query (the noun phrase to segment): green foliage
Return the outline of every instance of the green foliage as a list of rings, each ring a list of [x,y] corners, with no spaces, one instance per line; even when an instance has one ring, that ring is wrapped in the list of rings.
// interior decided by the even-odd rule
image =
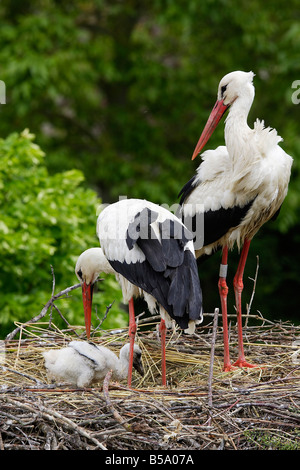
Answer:
[[[0,79],[6,83],[6,104],[0,106],[0,135],[4,136],[27,127],[37,135],[38,143],[46,152],[45,164],[51,175],[75,169],[82,171],[88,184],[96,188],[104,202],[113,202],[120,195],[150,199],[155,202],[171,204],[178,202],[177,195],[182,186],[194,173],[199,161],[190,162],[194,147],[215,100],[218,82],[223,75],[234,70],[252,70],[255,74],[256,97],[249,118],[250,126],[257,117],[277,130],[284,139],[282,146],[294,158],[293,173],[288,196],[276,223],[263,228],[252,243],[247,269],[250,276],[254,276],[257,253],[260,257],[260,271],[255,299],[263,314],[277,315],[290,314],[298,309],[296,296],[291,294],[298,289],[299,243],[300,171],[299,106],[292,103],[292,82],[300,79],[298,1],[292,0],[284,5],[277,0],[267,2],[238,0],[147,1],[143,0],[98,0],[83,2],[78,0],[59,2],[55,0],[3,0],[0,4]],[[218,260],[213,257],[201,272],[206,310],[213,309],[218,301],[216,278]],[[224,142],[223,126],[220,124],[209,143],[211,149]],[[230,257],[231,270],[235,261],[235,254]],[[52,244],[43,238],[40,243]]]
[[[74,270],[77,258],[82,251],[99,243],[95,234],[96,212],[99,201],[95,192],[83,187],[83,176],[80,171],[75,170],[49,175],[45,165],[45,156],[41,149],[33,142],[34,136],[26,130],[19,134],[15,133],[0,141],[0,201],[1,209],[0,232],[0,312],[1,336],[13,327],[13,321],[25,321],[38,314],[51,296],[52,284],[51,264],[54,270],[56,286],[56,293],[78,282]],[[83,324],[83,311],[80,290],[73,295],[72,301],[61,301],[63,313],[70,323]],[[116,299],[116,311],[120,300],[120,289],[114,280],[110,279],[107,283],[103,283],[105,294],[102,299],[98,294],[95,303],[98,307],[99,316],[104,315],[108,296],[112,300]],[[116,322],[109,325],[119,325],[120,317]]]
[[[299,75],[299,39],[297,17],[298,3],[293,0],[283,10],[278,0],[262,3],[258,1],[213,0],[180,2],[130,0],[125,2],[104,0],[91,2],[73,2],[2,0],[0,7],[1,28],[0,43],[0,78],[5,81],[7,88],[7,105],[1,108],[2,117],[0,127],[4,135],[26,126],[38,135],[40,145],[51,155],[46,165],[52,171],[76,168],[83,170],[89,182],[97,185],[107,203],[123,194],[146,197],[157,202],[175,203],[179,188],[196,169],[189,161],[197,138],[214,101],[218,82],[225,73],[236,69],[253,70],[256,74],[255,83],[258,97],[250,117],[259,116],[278,129],[285,139],[285,148],[294,155],[300,146],[295,127],[298,111],[291,101],[291,84]],[[221,125],[210,145],[218,145],[224,139]]]

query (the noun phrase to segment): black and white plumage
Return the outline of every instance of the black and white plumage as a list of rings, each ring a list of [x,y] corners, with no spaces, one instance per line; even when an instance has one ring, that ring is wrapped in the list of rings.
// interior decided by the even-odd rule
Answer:
[[[112,351],[106,347],[97,345],[95,343],[82,341],[73,341],[63,348],[44,351],[42,354],[45,360],[45,365],[49,378],[58,381],[66,382],[79,387],[86,387],[96,382],[102,381],[110,370],[112,370],[112,377],[116,380],[122,380],[128,377],[130,344],[126,344],[120,349],[119,357]],[[133,366],[143,376],[144,372],[141,360],[141,351],[138,345],[134,344]]]
[[[148,201],[137,199],[123,199],[107,207],[100,213],[97,223],[97,232],[100,242],[101,248],[95,248],[93,253],[88,250],[79,257],[75,271],[83,286],[83,297],[89,299],[86,303],[90,306],[91,302],[91,293],[85,294],[86,290],[90,288],[100,272],[107,272],[114,273],[121,286],[124,302],[129,303],[129,331],[133,345],[136,328],[134,317],[133,297],[143,296],[146,301],[150,312],[155,314],[158,309],[162,319],[160,327],[163,345],[165,324],[173,320],[188,333],[194,333],[195,324],[202,322],[202,295],[191,234],[177,217],[166,209]],[[91,313],[88,306],[86,317],[86,323],[88,332]],[[164,358],[163,359],[163,385],[165,381]],[[102,260],[100,263],[100,253],[102,249]],[[92,255],[88,262],[87,255]]]
[[[172,318],[183,329],[194,328],[195,322],[201,319],[202,298],[191,233],[187,230],[179,219],[166,209],[145,200],[130,199],[120,201],[103,210],[98,219],[97,228],[100,244],[107,259],[115,271],[123,276],[121,283],[125,280],[132,283],[121,290],[125,293],[125,302],[139,294],[136,289],[141,289],[152,314],[156,307],[153,302],[158,303],[162,317],[168,321]],[[116,236],[111,237],[114,230]],[[126,288],[131,291],[126,293]]]
[[[241,327],[241,293],[243,286],[242,277],[251,239],[266,221],[276,218],[287,193],[293,159],[277,144],[282,140],[274,129],[265,128],[263,122],[257,120],[252,130],[247,123],[247,117],[254,98],[253,73],[237,71],[225,75],[219,84],[217,101],[211,113],[193,154],[193,159],[198,155],[210,137],[226,110],[229,109],[225,124],[225,146],[220,146],[214,150],[207,150],[201,154],[202,162],[198,168],[197,173],[180,191],[181,217],[188,228],[193,228],[195,237],[194,242],[197,259],[210,254],[219,249],[223,249],[223,255],[219,285],[224,315],[224,335],[226,335],[226,301],[227,289],[226,282],[227,250],[233,248],[236,243],[238,248],[243,247],[238,270],[234,282],[238,314],[239,336],[239,357],[236,365],[249,367],[244,358]],[[231,367],[228,350],[224,355],[224,369],[228,371]]]

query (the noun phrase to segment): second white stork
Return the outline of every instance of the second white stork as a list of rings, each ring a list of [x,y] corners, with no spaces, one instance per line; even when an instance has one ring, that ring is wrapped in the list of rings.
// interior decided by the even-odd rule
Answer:
[[[131,346],[128,385],[131,386],[132,358],[136,329],[134,306],[134,297],[143,296],[151,313],[159,311],[161,318],[160,327],[162,350],[162,384],[166,386],[166,371],[165,344],[166,326],[173,320],[188,333],[194,333],[195,324],[202,322],[202,295],[191,233],[176,216],[166,209],[162,207],[145,200],[135,199],[123,199],[105,208],[100,214],[97,221],[97,232],[101,247],[87,250],[78,258],[75,271],[82,284],[82,290],[87,336],[90,336],[92,296],[94,284],[100,272],[109,273],[114,273],[121,286],[124,302],[129,304],[129,333]]]
[[[196,231],[195,248],[197,257],[210,254],[217,249],[223,249],[219,280],[219,288],[223,318],[224,348],[224,371],[232,368],[229,356],[227,321],[227,298],[228,288],[226,282],[228,248],[232,249],[234,245],[243,246],[237,271],[234,280],[238,327],[238,359],[233,366],[252,367],[245,359],[243,346],[241,297],[243,288],[243,274],[251,240],[264,223],[277,216],[287,193],[293,159],[277,144],[282,140],[275,130],[264,127],[264,122],[256,120],[253,130],[247,125],[247,117],[254,98],[253,72],[235,71],[224,76],[219,83],[217,100],[198,142],[193,155],[193,159],[200,153],[227,109],[230,109],[225,124],[225,146],[220,146],[214,150],[207,150],[201,155],[202,161],[195,176],[181,190],[181,211],[184,223]],[[197,238],[197,217],[201,225],[200,229],[201,236]]]

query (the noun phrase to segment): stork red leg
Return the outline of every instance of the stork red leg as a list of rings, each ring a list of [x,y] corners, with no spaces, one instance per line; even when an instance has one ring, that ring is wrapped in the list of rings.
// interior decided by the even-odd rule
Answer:
[[[134,307],[134,301],[132,297],[129,302],[129,331],[130,345],[129,360],[128,377],[128,381],[127,381],[129,388],[131,385],[132,377],[133,359],[134,347],[136,331],[137,328],[136,325]]]
[[[161,344],[162,362],[161,366],[162,370],[162,385],[165,386],[166,386],[166,356],[165,352],[166,340],[166,327],[165,320],[161,319],[160,325],[159,329],[161,337]]]
[[[224,355],[224,362],[223,371],[231,371],[232,367],[230,360],[229,348],[228,331],[227,308],[227,303],[228,287],[226,281],[227,270],[228,250],[228,246],[224,246],[222,254],[222,261],[220,267],[219,280],[218,284],[221,303],[223,330]]]
[[[243,289],[243,278],[244,270],[248,254],[251,241],[246,239],[244,243],[238,266],[236,274],[233,281],[235,294],[237,313],[238,337],[238,358],[234,365],[234,366],[251,368],[256,366],[249,363],[245,359],[243,344],[242,321],[242,308],[241,297]]]

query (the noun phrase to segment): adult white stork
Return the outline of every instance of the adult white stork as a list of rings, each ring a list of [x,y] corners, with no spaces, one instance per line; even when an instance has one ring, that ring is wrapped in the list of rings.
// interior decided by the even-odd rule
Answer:
[[[269,220],[276,217],[287,193],[293,159],[277,144],[282,140],[274,129],[265,128],[263,121],[256,120],[253,130],[247,125],[247,117],[254,98],[253,72],[235,71],[224,76],[219,83],[217,100],[194,151],[192,160],[198,155],[209,139],[226,110],[230,109],[225,124],[225,146],[220,146],[214,150],[207,150],[201,155],[202,161],[195,176],[181,189],[181,215],[188,228],[193,227],[196,231],[195,248],[197,257],[210,254],[215,250],[222,248],[222,258],[219,277],[219,288],[223,318],[224,348],[224,371],[232,368],[229,356],[227,321],[227,298],[228,288],[226,282],[228,249],[232,249],[234,245],[243,246],[237,271],[234,280],[238,327],[238,358],[233,366],[252,367],[245,359],[243,346],[241,297],[243,288],[243,274],[251,240],[262,225]],[[203,237],[197,240],[197,219],[204,223]]]
[[[162,350],[162,384],[166,386],[165,344],[166,324],[173,320],[188,333],[194,333],[195,324],[202,322],[202,295],[193,244],[192,235],[177,217],[165,208],[144,200],[134,199],[124,199],[106,207],[99,215],[97,223],[97,232],[101,247],[88,250],[81,254],[77,262],[75,271],[82,284],[82,290],[87,336],[90,336],[92,296],[94,283],[100,272],[115,274],[121,286],[124,302],[129,303],[129,333],[131,346],[128,385],[131,386],[132,359],[136,328],[134,309],[134,297],[143,296],[152,314],[158,309],[161,317],[160,327]]]

